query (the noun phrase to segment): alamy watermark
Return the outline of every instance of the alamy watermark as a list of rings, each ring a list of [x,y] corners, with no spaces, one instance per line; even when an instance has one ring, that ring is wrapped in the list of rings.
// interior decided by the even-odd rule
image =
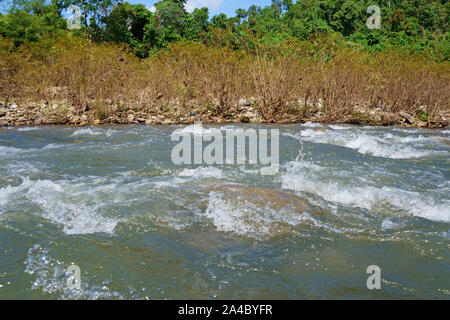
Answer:
[[[372,5],[367,8],[367,14],[371,14],[371,16],[367,19],[366,24],[369,29],[381,29],[381,8],[376,5]]]
[[[381,288],[381,270],[379,266],[375,265],[372,265],[367,268],[367,274],[371,274],[370,275],[367,280],[366,284],[368,289],[371,290],[380,290]]]
[[[72,14],[67,20],[67,28],[70,30],[81,29],[81,10],[78,6],[74,5],[70,5],[67,9],[67,14]],[[367,13],[372,15],[367,19],[366,24],[367,27],[372,30],[375,29],[381,29],[381,10],[379,6],[375,5],[372,5],[367,8]],[[130,17],[126,21],[126,26],[128,30],[131,30],[131,21]]]
[[[72,5],[70,5],[67,9],[67,13],[71,15],[73,11],[73,15],[68,18],[67,21],[67,27],[69,30],[80,29],[81,27],[81,10],[78,6]]]
[[[226,129],[222,130],[215,128],[204,129],[201,122],[197,122],[192,126],[176,130],[172,133],[171,142],[180,142],[172,148],[171,157],[172,162],[176,165],[243,165],[247,164],[264,166],[259,170],[261,175],[276,175],[279,169],[279,130],[277,129],[235,129]]]
[[[72,264],[66,270],[67,279],[66,284],[67,288],[72,290],[77,289],[75,290],[80,290],[81,288],[81,271],[79,266]]]

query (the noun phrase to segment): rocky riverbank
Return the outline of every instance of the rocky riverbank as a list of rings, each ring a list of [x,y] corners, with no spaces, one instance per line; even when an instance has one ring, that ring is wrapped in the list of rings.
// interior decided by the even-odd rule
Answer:
[[[131,107],[109,106],[100,110],[97,104],[93,103],[96,107],[87,106],[81,110],[70,105],[65,101],[60,102],[26,103],[9,103],[0,108],[0,126],[66,125],[84,126],[90,125],[132,124],[155,125],[192,124],[196,121],[221,124],[228,123],[276,123],[280,124],[287,123],[310,122],[355,124],[359,125],[398,126],[428,128],[440,128],[447,127],[450,117],[450,110],[443,112],[431,120],[427,115],[427,110],[425,106],[420,107],[415,114],[402,111],[394,113],[384,111],[380,108],[371,108],[356,106],[338,118],[329,116],[326,109],[321,107],[321,103],[293,108],[273,119],[267,119],[263,117],[256,103],[249,99],[241,99],[237,105],[230,108],[225,112],[218,113],[216,110],[205,107],[201,108],[181,106],[177,101],[173,102],[172,107],[158,108],[150,108],[146,110],[136,110]]]

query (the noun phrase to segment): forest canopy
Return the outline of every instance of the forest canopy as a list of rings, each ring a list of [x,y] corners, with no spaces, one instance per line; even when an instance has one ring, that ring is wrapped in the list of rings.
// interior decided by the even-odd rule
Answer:
[[[316,44],[316,39],[322,39],[323,46],[327,46],[331,43],[355,47],[356,50],[381,51],[394,47],[418,53],[427,52],[435,59],[448,62],[450,49],[449,38],[449,20],[450,2],[445,0],[438,1],[424,0],[379,0],[375,1],[347,0],[273,0],[270,6],[262,7],[254,5],[246,9],[238,9],[233,17],[220,14],[211,17],[207,8],[199,8],[190,13],[185,10],[186,0],[165,0],[156,2],[154,13],[140,3],[136,5],[115,0],[14,0],[8,12],[0,15],[0,35],[13,40],[15,47],[43,38],[76,35],[87,38],[95,42],[111,42],[127,44],[138,57],[146,57],[176,41],[189,41],[200,42],[212,46],[251,50],[260,45],[277,46],[286,43],[308,41]],[[366,11],[370,5],[379,6],[381,13],[381,29],[369,29],[366,23],[371,14]],[[70,31],[67,26],[68,9],[72,4],[80,8],[80,29]]]

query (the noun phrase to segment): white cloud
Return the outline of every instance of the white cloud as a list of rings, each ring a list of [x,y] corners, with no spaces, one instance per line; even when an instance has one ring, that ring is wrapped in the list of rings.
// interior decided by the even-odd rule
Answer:
[[[206,7],[210,9],[211,11],[215,11],[218,10],[223,1],[224,0],[188,0],[185,7],[187,11],[191,13],[195,8],[199,8]]]
[[[147,7],[147,9],[153,13],[156,11],[156,7],[154,6],[150,7]]]

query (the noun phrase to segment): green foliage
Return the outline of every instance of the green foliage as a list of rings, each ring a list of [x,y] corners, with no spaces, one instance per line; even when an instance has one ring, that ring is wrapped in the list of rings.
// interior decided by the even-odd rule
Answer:
[[[293,36],[303,40],[307,38],[311,34],[324,32],[331,31],[331,29],[327,23],[325,19],[325,13],[320,7],[310,6],[308,2],[300,2],[295,4],[293,8],[285,15],[284,19],[289,27],[292,35]]]
[[[103,39],[105,41],[111,41],[119,43],[125,43],[131,46],[138,57],[143,57],[146,55],[144,46],[143,45],[145,26],[152,20],[152,14],[144,5],[132,5],[128,3],[119,3],[112,11],[110,15],[104,19],[105,23],[105,29]]]
[[[224,29],[227,27],[228,23],[228,19],[226,15],[224,14],[220,14],[213,17],[212,16],[211,22],[211,26],[212,26],[216,28],[220,28]]]
[[[430,121],[430,118],[427,112],[423,111],[420,116],[419,118],[421,121],[425,121],[426,122]]]
[[[272,0],[271,5],[264,7],[254,5],[247,9],[237,9],[235,17],[228,17],[224,14],[219,14],[210,18],[208,8],[199,8],[190,13],[185,10],[186,0],[161,0],[155,4],[156,11],[152,13],[143,5],[134,5],[116,0],[13,0],[13,5],[7,15],[0,15],[0,35],[13,39],[16,47],[26,42],[63,33],[83,35],[96,42],[112,42],[128,44],[138,57],[144,57],[177,41],[187,41],[202,42],[211,46],[226,46],[234,50],[248,50],[254,53],[258,46],[267,46],[275,48],[286,45],[292,48],[300,46],[303,53],[315,56],[321,56],[323,52],[313,52],[308,48],[319,47],[328,52],[325,56],[332,57],[332,48],[325,48],[329,43],[323,39],[336,39],[354,50],[373,52],[395,49],[402,51],[419,54],[426,54],[433,59],[441,61],[448,61],[450,56],[449,29],[450,1],[412,0],[379,0],[375,1],[333,0]],[[83,29],[68,31],[62,13],[71,3],[81,8]],[[380,30],[371,30],[365,24],[370,15],[366,12],[369,5],[378,5],[381,9],[382,26]],[[316,43],[317,39],[325,41],[322,45]]]
[[[191,15],[186,15],[184,29],[183,34],[186,39],[194,41],[200,41],[202,33],[206,32],[209,25],[209,17],[208,8],[204,8],[200,9],[194,9]]]
[[[40,38],[45,36],[56,35],[65,29],[65,21],[60,15],[57,7],[55,3],[46,4],[45,0],[33,0],[29,2],[15,2],[9,13],[4,16],[0,16],[0,35],[12,39],[16,48],[26,41],[35,41]]]

